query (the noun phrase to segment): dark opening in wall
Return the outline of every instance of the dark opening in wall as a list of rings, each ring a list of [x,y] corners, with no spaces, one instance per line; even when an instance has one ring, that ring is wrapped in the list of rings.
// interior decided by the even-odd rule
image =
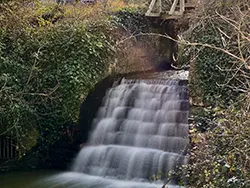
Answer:
[[[6,137],[0,137],[0,160],[10,159],[17,158],[18,156],[16,141],[10,138]]]

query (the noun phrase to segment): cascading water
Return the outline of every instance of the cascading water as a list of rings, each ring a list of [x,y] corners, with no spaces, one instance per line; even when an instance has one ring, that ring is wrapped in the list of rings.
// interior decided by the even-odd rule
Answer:
[[[58,183],[62,187],[103,188],[154,188],[163,186],[163,181],[150,183],[152,175],[165,174],[179,166],[187,163],[186,152],[189,144],[188,133],[188,122],[189,104],[187,92],[186,81],[180,80],[127,80],[123,79],[120,85],[114,87],[108,90],[96,117],[93,121],[93,129],[88,143],[80,152],[76,158],[72,168],[72,172],[64,173],[52,177],[44,183],[50,183],[54,182],[54,187],[58,187]],[[173,184],[177,182],[169,181],[167,187],[181,187]],[[164,180],[166,176],[161,177]]]

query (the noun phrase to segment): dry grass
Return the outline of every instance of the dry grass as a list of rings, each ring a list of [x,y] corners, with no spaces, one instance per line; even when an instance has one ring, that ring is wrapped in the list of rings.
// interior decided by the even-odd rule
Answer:
[[[15,26],[15,22],[31,22],[32,25],[36,18],[39,22],[45,22],[39,25],[42,26],[47,26],[51,24],[51,20],[44,19],[44,15],[55,18],[56,17],[60,17],[56,21],[78,22],[80,21],[85,22],[90,22],[94,20],[107,19],[111,13],[113,13],[127,7],[136,7],[136,5],[126,3],[122,0],[113,0],[115,1],[108,0],[106,3],[98,2],[94,4],[84,4],[80,3],[72,4],[68,4],[60,6],[55,3],[48,2],[44,2],[36,1],[28,3],[13,2],[6,4],[0,4],[0,22],[1,20],[0,26],[5,25],[3,26],[14,24]],[[13,22],[8,22],[6,17],[12,18]]]

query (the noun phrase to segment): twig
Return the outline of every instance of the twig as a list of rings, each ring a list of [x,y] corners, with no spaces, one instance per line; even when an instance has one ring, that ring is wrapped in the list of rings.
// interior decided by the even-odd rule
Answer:
[[[118,42],[116,45],[119,45],[129,40],[133,37],[142,36],[158,36],[166,38],[171,40],[180,44],[182,44],[190,46],[199,46],[211,48],[225,53],[241,62],[245,63],[245,60],[241,58],[230,52],[229,51],[219,47],[209,44],[198,43],[186,41],[182,39],[181,41],[175,39],[166,34],[152,33],[140,33],[135,35],[134,35],[127,38]]]
[[[47,97],[51,95],[58,89],[60,84],[58,83],[52,90],[51,92],[47,93],[21,93],[24,95],[38,96],[42,96]]]
[[[7,83],[7,79],[6,79],[3,85],[0,90],[0,93],[3,91]]]

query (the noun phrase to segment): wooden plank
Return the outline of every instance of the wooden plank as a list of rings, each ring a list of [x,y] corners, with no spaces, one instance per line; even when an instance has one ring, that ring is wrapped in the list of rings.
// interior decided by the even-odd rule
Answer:
[[[151,13],[156,1],[157,0],[152,0],[149,6],[149,8],[147,12],[146,11],[146,15]]]
[[[183,15],[185,10],[185,0],[180,0],[180,14]]]
[[[167,14],[161,17],[166,20],[176,20],[180,18],[180,16],[175,15],[171,15]]]
[[[158,13],[161,14],[162,12],[162,1],[160,0],[158,0]]]
[[[174,0],[174,1],[169,12],[170,15],[174,15],[173,14],[176,8],[178,1],[179,0]]]
[[[152,17],[161,17],[161,14],[159,13],[148,13],[150,14],[146,13],[145,16]]]
[[[179,16],[183,15],[183,13],[182,15],[180,11],[174,11],[173,16]]]
[[[189,9],[194,8],[197,6],[194,4],[189,4],[185,3],[185,8],[191,8]],[[178,8],[180,8],[180,5],[175,6]]]

